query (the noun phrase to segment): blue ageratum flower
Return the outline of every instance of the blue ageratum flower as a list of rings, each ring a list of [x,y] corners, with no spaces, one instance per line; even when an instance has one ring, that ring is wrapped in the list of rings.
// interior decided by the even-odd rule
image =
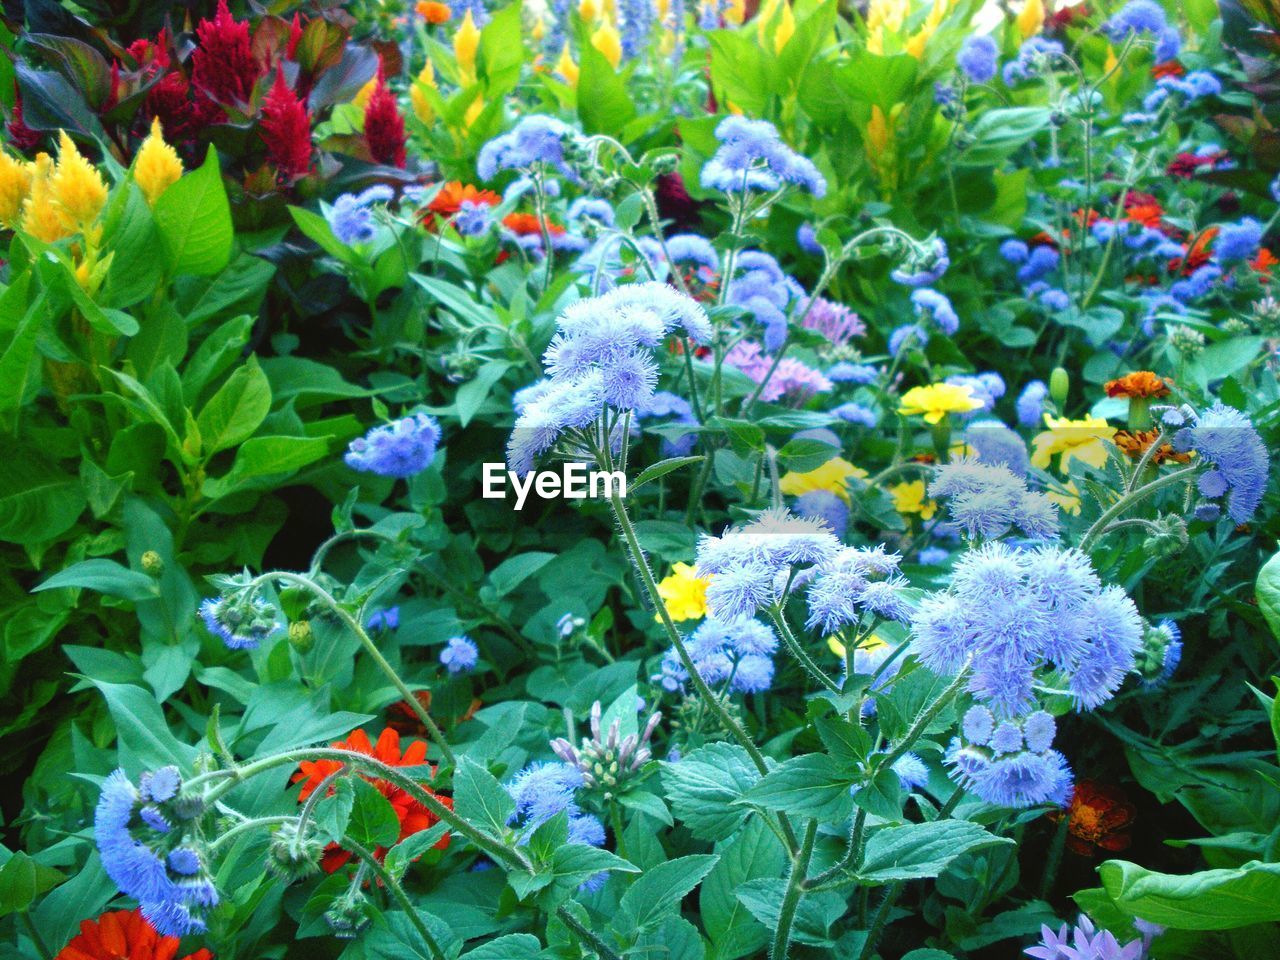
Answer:
[[[148,921],[163,935],[179,937],[205,930],[205,913],[220,901],[199,851],[184,844],[182,826],[200,811],[198,806],[180,798],[181,777],[176,767],[165,767],[142,775],[137,787],[121,769],[107,776],[95,811],[94,834],[104,870],[123,893],[136,899]]]
[[[1015,407],[1019,424],[1026,427],[1032,427],[1039,426],[1047,409],[1048,388],[1044,381],[1038,380],[1032,380],[1026,384],[1016,401]]]
[[[739,693],[761,693],[771,688],[774,674],[773,656],[779,642],[770,628],[751,618],[723,621],[709,616],[688,639],[688,651],[699,676],[709,686]],[[660,672],[651,678],[670,691],[682,690],[689,677],[673,646],[663,656]]]
[[[681,424],[696,428],[699,424],[688,400],[668,391],[658,391],[642,406],[637,408],[634,429],[640,430],[640,420],[661,420],[668,424]],[[664,430],[659,452],[666,458],[688,456],[696,446],[697,432],[677,433],[671,430]]]
[[[578,140],[578,132],[564,122],[549,116],[536,115],[522,118],[512,130],[495,138],[484,145],[477,156],[477,174],[483,181],[491,180],[504,170],[529,170],[537,166],[555,171],[575,183],[579,179],[568,158]]]
[[[1180,430],[1174,437],[1174,447],[1181,452],[1193,450],[1212,468],[1200,476],[1200,493],[1211,501],[1226,496],[1227,515],[1237,524],[1247,523],[1253,516],[1266,490],[1269,470],[1269,454],[1261,438],[1247,416],[1219,401],[1196,418],[1193,424]]]
[[[827,189],[826,180],[811,161],[795,152],[783,142],[776,128],[770,122],[731,116],[721,121],[714,134],[721,145],[701,170],[701,183],[704,188],[736,195],[745,191],[773,192],[785,185],[798,186],[818,198],[824,197]]]
[[[1045,540],[1057,538],[1059,530],[1057,508],[1045,495],[1028,489],[1024,477],[1014,473],[1008,466],[963,459],[938,467],[928,486],[928,495],[935,499],[946,499],[952,519],[970,537],[991,539],[1003,536],[1016,526],[1030,539]],[[1024,445],[1022,451],[1024,470],[1026,454]]]
[[[968,691],[1004,720],[1025,714],[1035,703],[1034,690],[1039,672],[1052,667],[1059,672],[1078,709],[1092,710],[1112,696],[1133,667],[1143,634],[1142,622],[1132,601],[1120,588],[1102,585],[1085,554],[1052,546],[1017,551],[1001,542],[991,542],[969,552],[955,565],[951,587],[925,597],[912,617],[913,649],[924,665],[940,675],[950,675],[969,665]]]
[[[963,441],[975,451],[978,461],[984,464],[1005,467],[1016,476],[1025,477],[1030,462],[1025,442],[1019,435],[999,421],[991,420],[981,420],[972,423],[964,433]]]
[[[457,636],[449,639],[439,655],[439,659],[451,675],[472,671],[478,663],[479,653],[477,646],[470,638],[463,636]]]
[[[890,278],[898,284],[914,288],[927,287],[937,282],[945,273],[950,265],[948,250],[945,242],[940,238],[935,238],[921,249],[912,248],[904,262],[890,273]]]
[[[1255,219],[1246,217],[1236,224],[1223,224],[1220,228],[1215,245],[1215,253],[1220,261],[1228,262],[1248,260],[1255,256],[1262,241],[1262,225]]]
[[[1047,713],[1039,710],[1018,718],[1000,719],[984,705],[975,705],[965,713],[961,726],[961,736],[953,739],[945,758],[953,780],[989,804],[1016,809],[1046,803],[1062,806],[1068,802],[1071,790],[1071,772],[1065,758],[1051,747],[1055,731],[1054,719]]]
[[[720,263],[718,255],[711,243],[705,238],[697,234],[685,233],[671,236],[666,239],[666,248],[673,265],[688,265],[714,272],[719,271]]]
[[[1137,658],[1136,671],[1144,688],[1155,688],[1163,686],[1173,675],[1182,659],[1183,647],[1181,632],[1176,622],[1164,618],[1157,623],[1148,625],[1143,638],[1143,646]]]
[[[620,0],[618,8],[622,20],[621,29],[621,44],[623,56],[627,59],[633,59],[646,48],[653,26],[657,19],[657,14],[652,0]]]
[[[441,434],[440,427],[434,418],[424,413],[418,413],[384,425],[374,427],[363,437],[351,441],[344,459],[352,469],[394,478],[408,478],[428,468],[434,460]]]
[[[911,296],[911,301],[917,317],[923,322],[931,323],[945,335],[950,336],[955,334],[959,327],[959,319],[949,299],[944,295],[933,289],[924,288],[914,290]]]
[[[1122,41],[1131,34],[1145,34],[1162,35],[1168,26],[1166,16],[1162,7],[1153,0],[1132,0],[1103,25],[1103,30],[1113,42]]]
[[[911,608],[905,593],[910,584],[898,573],[901,557],[897,554],[887,552],[883,546],[872,547],[845,548],[816,565],[807,596],[809,614],[806,624],[810,629],[819,629],[825,634],[835,633],[844,627],[858,624],[865,613],[887,620],[905,621],[911,618]]]
[[[957,56],[957,64],[971,82],[982,84],[988,82],[995,77],[997,66],[998,48],[994,39],[985,35],[967,37]]]
[[[1061,43],[1036,36],[1023,43],[1015,60],[1006,64],[1002,71],[1002,77],[1006,85],[1011,87],[1041,75],[1047,69],[1051,69],[1055,63],[1065,57],[1064,49]]]
[[[375,185],[358,194],[347,193],[338,197],[332,206],[325,210],[325,216],[334,234],[343,244],[350,245],[371,241],[376,233],[371,207],[377,203],[386,203],[394,198],[394,191],[386,185]]]
[[[741,307],[753,321],[762,327],[764,348],[768,352],[776,352],[786,339],[788,332],[788,310],[793,302],[804,296],[804,291],[792,277],[784,273],[774,257],[761,251],[748,250],[740,253],[734,264],[733,277],[728,280],[725,302]]]
[[[454,221],[454,225],[461,236],[474,237],[481,236],[487,233],[493,225],[492,208],[489,204],[476,202],[471,200],[463,200]]]
[[[505,787],[516,804],[509,821],[520,831],[520,843],[526,843],[536,828],[562,812],[568,817],[568,843],[602,847],[606,839],[604,827],[597,818],[582,811],[576,799],[576,791],[584,785],[582,773],[576,766],[562,762],[535,762],[521,770]],[[588,879],[581,887],[587,890],[597,889],[604,881],[606,873],[600,873]]]

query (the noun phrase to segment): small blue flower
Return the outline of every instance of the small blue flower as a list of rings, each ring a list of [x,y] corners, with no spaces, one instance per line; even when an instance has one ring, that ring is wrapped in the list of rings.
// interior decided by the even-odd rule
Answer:
[[[441,433],[437,420],[424,413],[417,413],[385,425],[374,427],[363,437],[351,441],[344,459],[348,466],[357,471],[370,472],[383,476],[402,478],[410,477],[426,469],[434,460]]]
[[[476,237],[486,234],[490,229],[493,223],[491,205],[484,203],[480,203],[470,200],[464,200],[460,205],[454,224],[459,234],[468,237]]]
[[[366,622],[366,629],[370,632],[390,631],[399,628],[399,606],[394,606],[376,611],[369,616]]]
[[[810,223],[802,223],[797,229],[796,239],[798,246],[802,252],[815,256],[822,256],[823,248],[817,239],[816,232]]]
[[[854,402],[847,402],[831,410],[832,414],[847,423],[860,425],[870,428],[874,428],[879,420],[875,411],[861,404]]]
[[[1259,435],[1247,416],[1219,401],[1210,409],[1199,415],[1192,426],[1183,428],[1174,438],[1174,448],[1180,451],[1194,450],[1205,463],[1213,465],[1217,478],[1221,479],[1219,496],[1227,494],[1227,512],[1235,523],[1242,524],[1251,520],[1266,490],[1269,471],[1269,454]]]
[[[773,192],[785,184],[798,185],[819,199],[826,194],[827,182],[815,165],[783,143],[776,128],[767,121],[731,116],[721,121],[714,134],[721,145],[701,170],[701,183],[704,188],[732,194],[747,191]]]
[[[839,496],[827,490],[814,490],[803,494],[796,499],[794,509],[797,515],[821,520],[828,525],[837,537],[843,538],[848,528],[849,520],[849,507]]]
[[[866,364],[855,364],[845,361],[840,361],[830,367],[826,373],[827,378],[834,383],[850,383],[858,385],[865,385],[875,382],[879,374],[879,370],[874,366]]]
[[[917,316],[922,320],[930,321],[945,335],[953,335],[959,328],[959,319],[947,297],[933,289],[924,288],[914,290],[910,297]]]
[[[945,273],[950,265],[947,246],[941,238],[934,238],[923,252],[913,248],[903,264],[891,271],[890,276],[895,283],[914,288],[927,287],[937,282]]]
[[[1139,33],[1162,34],[1168,26],[1164,10],[1152,0],[1132,0],[1103,25],[1103,30],[1113,42],[1122,40],[1130,34]]]
[[[338,197],[332,206],[325,210],[325,216],[335,236],[343,243],[348,245],[367,242],[374,238],[376,231],[370,207],[376,203],[386,203],[394,198],[394,191],[386,185],[375,185],[358,194],[344,194]]]
[[[449,638],[438,659],[447,669],[450,674],[456,674],[473,670],[477,664],[479,656],[479,652],[475,642],[464,636]]]
[[[996,63],[999,51],[995,39],[985,35],[977,35],[966,38],[957,57],[957,64],[970,80],[976,83],[988,83],[996,74]]]
[[[200,605],[198,612],[208,631],[223,642],[229,649],[253,649],[281,627],[273,606],[260,597],[246,597],[241,594],[205,599]]]
[[[1254,218],[1245,218],[1236,224],[1224,224],[1220,228],[1215,247],[1216,256],[1223,262],[1248,260],[1255,256],[1262,241],[1262,225]]]
[[[578,177],[567,157],[579,138],[577,132],[558,118],[540,115],[523,117],[512,130],[491,140],[481,148],[476,161],[477,174],[484,181],[492,180],[502,170],[529,170],[536,166],[542,166],[556,171],[568,179],[576,182]]]
[[[1042,380],[1032,380],[1026,385],[1016,401],[1016,408],[1019,425],[1030,427],[1041,425],[1046,408],[1046,401],[1048,397],[1048,387]]]

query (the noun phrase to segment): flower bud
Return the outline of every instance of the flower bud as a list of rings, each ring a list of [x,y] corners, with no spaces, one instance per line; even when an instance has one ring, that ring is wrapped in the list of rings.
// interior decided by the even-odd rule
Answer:
[[[282,825],[273,836],[268,850],[267,867],[277,876],[287,882],[303,879],[317,872],[324,847],[323,842],[309,829],[300,835],[298,821],[291,821]]]
[[[298,620],[290,623],[288,629],[288,640],[292,647],[300,653],[306,653],[311,649],[314,643],[313,631],[309,620]]]
[[[141,558],[141,565],[144,572],[153,577],[157,578],[161,576],[164,570],[164,563],[160,554],[152,549],[144,552]]]
[[[1050,375],[1049,388],[1050,396],[1060,411],[1065,408],[1070,388],[1070,377],[1067,371],[1060,366],[1054,368]]]

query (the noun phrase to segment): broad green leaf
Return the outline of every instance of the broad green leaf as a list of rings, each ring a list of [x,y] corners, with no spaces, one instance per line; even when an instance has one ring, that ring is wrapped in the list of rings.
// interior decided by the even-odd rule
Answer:
[[[1280,641],[1280,553],[1276,553],[1265,563],[1259,572],[1255,589],[1258,606],[1266,619],[1274,638]]]
[[[84,588],[128,600],[143,600],[156,597],[159,593],[155,579],[142,572],[132,570],[110,559],[97,558],[82,561],[64,569],[34,588],[33,592],[69,587]]]
[[[32,544],[54,539],[72,526],[86,507],[88,501],[76,476],[37,458],[28,451],[12,450],[13,455],[6,458],[5,470],[0,470],[0,540],[23,544]]]
[[[400,832],[400,822],[395,810],[387,799],[369,782],[359,777],[350,778],[354,793],[354,801],[347,827],[347,834],[355,841],[371,851],[376,847],[387,847],[396,842]]]
[[[1013,844],[1012,840],[995,836],[977,824],[961,820],[940,820],[934,822],[885,827],[872,834],[868,842],[863,863],[857,872],[860,878],[872,884],[938,876],[954,859],[972,850],[988,846]]]
[[[836,761],[826,754],[810,754],[788,760],[759,781],[747,794],[743,802],[794,815],[816,818],[825,822],[839,822],[850,814],[853,804],[850,791],[851,783]]]
[[[829,948],[833,946],[830,934],[831,927],[847,909],[847,902],[844,896],[834,890],[805,895],[798,905],[792,932],[792,940],[812,946]],[[779,920],[780,908],[786,889],[786,880],[781,878],[761,878],[746,882],[735,891],[737,898],[760,924],[770,932],[775,931]]]
[[[750,880],[780,878],[787,863],[786,853],[781,843],[761,818],[755,817],[736,835],[716,847],[720,859],[701,885],[699,902],[702,922],[714,946],[717,960],[735,960],[753,953],[767,942],[768,932],[736,895],[736,891]]]
[[[651,465],[643,470],[628,487],[633,490],[653,480],[657,479],[683,467],[698,463],[704,460],[703,456],[682,457],[670,458]]]
[[[66,878],[62,873],[52,868],[35,862],[25,852],[18,850],[0,868],[0,917],[29,908],[35,898],[56,886]]]
[[[131,684],[113,683],[85,677],[102,693],[118,734],[121,764],[128,769],[142,768],[151,769],[169,764],[177,765],[182,770],[189,770],[197,752],[196,748],[180,741],[172,734],[163,713],[152,692]]]
[[[459,960],[534,960],[541,952],[541,944],[537,937],[530,934],[516,933],[498,937],[462,954]]]
[[[499,597],[505,596],[531,576],[555,559],[556,555],[548,552],[532,551],[510,557],[503,561],[490,573],[489,580]]]
[[[749,812],[746,808],[734,805],[761,779],[759,773],[744,749],[736,745],[718,742],[695,749],[676,763],[662,762],[661,777],[667,798],[677,818],[699,839],[713,841],[726,839],[742,824]]]
[[[219,161],[214,148],[210,146],[203,164],[174,183],[157,199],[153,215],[161,236],[169,274],[213,275],[224,269],[230,260],[234,236],[229,204],[223,183]]]
[[[500,834],[505,832],[509,819],[515,808],[515,803],[508,792],[489,771],[468,757],[462,757],[454,774],[454,808],[462,818],[485,827],[489,831]]]
[[[244,365],[236,369],[199,412],[196,421],[205,457],[238,444],[252,436],[270,411],[272,399],[271,387],[256,358],[252,355]]]
[[[1181,930],[1227,930],[1259,923],[1280,921],[1280,863],[1249,862],[1238,868],[1209,870],[1187,875],[1177,875],[1155,872],[1126,861],[1107,861],[1099,869],[1103,887],[1114,902],[1126,912],[1150,922]]]
[[[238,450],[230,471],[223,477],[207,480],[203,488],[205,495],[214,498],[225,496],[248,482],[257,478],[293,472],[322,459],[329,452],[329,440],[325,437],[260,436],[245,441]]]
[[[622,896],[613,925],[615,930],[629,934],[657,922],[669,911],[677,907],[680,901],[697,886],[714,866],[718,859],[715,855],[702,854],[682,857],[662,863],[646,871]]]
[[[346,834],[355,802],[355,789],[352,783],[353,777],[348,776],[340,778],[334,783],[331,794],[317,801],[313,814],[314,823],[319,833],[333,843],[339,843]]]

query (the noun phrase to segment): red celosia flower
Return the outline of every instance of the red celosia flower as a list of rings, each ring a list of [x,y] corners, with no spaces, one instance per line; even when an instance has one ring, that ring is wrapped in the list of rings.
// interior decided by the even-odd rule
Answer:
[[[415,7],[417,13],[429,24],[436,25],[445,23],[451,18],[452,12],[448,4],[431,0],[420,0]]]
[[[237,22],[230,14],[226,0],[219,0],[214,19],[200,21],[196,28],[199,46],[192,56],[192,81],[197,90],[217,102],[235,105],[249,103],[256,81],[265,73],[265,68],[253,55],[248,22]]]
[[[1135,818],[1136,811],[1119,788],[1086,780],[1075,784],[1070,805],[1065,814],[1056,814],[1055,819],[1065,815],[1068,820],[1067,846],[1074,852],[1086,856],[1092,856],[1100,850],[1114,852],[1126,849],[1132,842],[1127,830]]]
[[[693,229],[699,223],[699,204],[691,198],[679,173],[674,172],[657,176],[655,184],[655,199],[662,218],[672,223],[674,227],[683,230]]]
[[[1071,6],[1065,6],[1057,10],[1050,15],[1045,25],[1046,32],[1059,33],[1080,20],[1087,19],[1091,12],[1088,3],[1081,3]]]
[[[373,162],[402,168],[406,166],[406,137],[404,119],[399,110],[395,97],[387,87],[383,70],[380,64],[375,87],[366,105],[364,121],[364,136]]]
[[[512,213],[504,217],[502,223],[509,230],[518,236],[542,235],[537,215],[528,213]],[[546,220],[547,235],[554,236],[560,236],[566,232],[565,227]]]
[[[305,105],[284,80],[283,69],[277,72],[273,86],[263,102],[261,113],[261,135],[267,146],[269,157],[283,179],[293,181],[309,173],[312,152],[310,116]]]
[[[21,93],[15,92],[14,106],[10,117],[6,125],[9,142],[16,150],[23,152],[29,152],[39,146],[42,140],[42,134],[28,127],[24,120]]]
[[[426,743],[420,740],[414,741],[401,753],[399,732],[389,727],[382,731],[376,743],[372,745],[363,729],[355,730],[347,740],[331,744],[332,748],[349,750],[371,756],[387,765],[397,767],[415,767],[425,765]],[[401,824],[399,840],[432,827],[438,822],[438,818],[403,789],[387,781],[365,777],[390,802]],[[298,800],[303,802],[313,793],[324,779],[343,765],[332,760],[302,761],[299,772],[293,776],[292,782],[304,781]],[[351,859],[352,854],[331,843],[326,849],[321,864],[326,873],[334,873]],[[445,806],[452,809],[452,798],[426,790]],[[435,849],[446,849],[451,838],[446,835],[435,845]],[[379,859],[385,854],[386,848],[379,847],[373,852]],[[435,775],[429,766],[430,776]]]
[[[160,935],[137,910],[121,910],[101,914],[96,920],[83,920],[79,932],[57,955],[54,960],[172,960],[176,957],[180,942],[179,938]],[[213,953],[203,948],[187,956],[184,960],[212,960]]]
[[[299,14],[295,12],[290,24],[290,32],[286,47],[286,58],[292,60],[296,60],[297,47],[303,36],[303,25]]]

